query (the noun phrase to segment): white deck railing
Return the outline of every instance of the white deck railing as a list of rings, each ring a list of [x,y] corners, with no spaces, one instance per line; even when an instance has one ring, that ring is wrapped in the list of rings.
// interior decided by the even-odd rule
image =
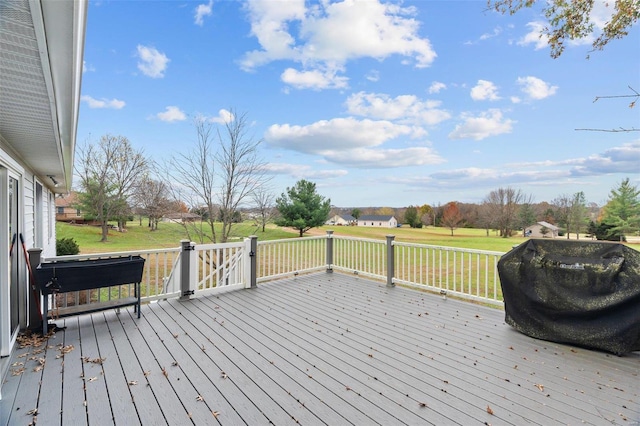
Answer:
[[[340,271],[366,276],[378,279],[386,279],[388,271],[387,252],[387,243],[381,240],[333,236],[333,269]]]
[[[393,282],[412,286],[438,292],[444,295],[450,294],[493,304],[502,304],[502,296],[497,269],[497,262],[504,253],[499,252],[456,248],[451,247],[394,242],[395,254],[395,274]]]
[[[258,242],[257,261],[257,281],[262,282],[286,276],[326,269],[327,265],[326,258],[327,237],[309,237],[305,238],[286,239]]]
[[[210,244],[195,245],[194,249],[196,261],[191,263],[195,268],[194,272],[195,286],[195,292],[210,292],[229,291],[235,289],[244,288],[247,281],[246,272],[246,261],[245,257],[246,249],[246,242],[240,243]]]
[[[255,287],[257,283],[310,272],[325,270],[356,274],[387,282],[389,286],[401,284],[446,295],[452,295],[498,305],[502,304],[502,296],[497,270],[497,262],[503,253],[497,252],[398,242],[391,236],[381,240],[334,236],[330,230],[326,236],[265,241],[258,242],[255,236],[238,243],[210,244],[197,245],[185,240],[179,248],[89,254],[85,255],[52,257],[43,260],[49,262],[54,261],[83,260],[138,255],[145,259],[141,288],[142,301],[147,302],[165,298],[188,297],[197,293],[207,293]],[[58,300],[59,308],[74,304],[96,303],[133,295],[133,286],[120,286],[115,290],[86,290]]]

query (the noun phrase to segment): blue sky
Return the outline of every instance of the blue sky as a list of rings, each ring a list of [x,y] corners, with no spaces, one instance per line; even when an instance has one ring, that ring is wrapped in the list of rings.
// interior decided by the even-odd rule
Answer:
[[[301,0],[213,1],[89,1],[77,144],[96,142],[105,134],[126,136],[134,147],[160,162],[178,152],[186,153],[196,145],[195,117],[206,117],[216,123],[227,117],[230,109],[247,114],[253,137],[263,140],[259,149],[272,177],[271,188],[278,195],[301,178],[316,182],[318,192],[340,207],[436,205],[453,201],[479,203],[494,189],[510,186],[531,195],[536,202],[550,201],[558,196],[583,191],[588,201],[604,205],[611,190],[625,177],[640,185],[640,132],[576,131],[581,128],[612,129],[640,127],[640,106],[629,108],[630,99],[594,99],[598,96],[631,94],[629,86],[640,92],[640,31],[637,25],[626,38],[612,42],[604,51],[591,52],[589,40],[569,44],[561,58],[551,59],[545,40],[538,37],[538,29],[546,23],[539,9],[526,9],[511,17],[486,10],[485,1],[307,1]],[[597,25],[607,17],[606,8],[599,5],[593,18]]]

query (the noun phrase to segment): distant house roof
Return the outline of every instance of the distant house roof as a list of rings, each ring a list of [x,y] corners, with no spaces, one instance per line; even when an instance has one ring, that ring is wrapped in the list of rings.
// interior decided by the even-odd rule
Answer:
[[[353,221],[357,220],[353,216],[349,214],[344,214],[346,215],[339,215],[340,217],[346,221]]]
[[[67,194],[65,194],[55,198],[55,206],[58,207],[73,207],[78,204],[78,197],[76,192],[71,192]]]
[[[358,218],[358,220],[367,221],[390,221],[395,216],[391,215],[363,215]]]
[[[558,227],[545,221],[540,221],[536,223],[547,228],[553,231],[558,231],[559,229]]]

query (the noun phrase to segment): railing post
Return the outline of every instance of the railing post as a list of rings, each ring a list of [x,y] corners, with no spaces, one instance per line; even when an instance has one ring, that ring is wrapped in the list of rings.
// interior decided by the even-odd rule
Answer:
[[[253,235],[248,238],[249,240],[249,251],[248,255],[249,261],[249,276],[248,278],[249,284],[248,288],[257,288],[257,269],[258,247],[258,236]]]
[[[181,240],[181,252],[180,254],[181,258],[180,277],[181,293],[180,300],[189,300],[196,290],[192,288],[191,277],[191,270],[192,254],[194,247],[189,240]]]
[[[395,285],[393,281],[395,271],[394,270],[394,263],[395,259],[394,252],[394,245],[393,243],[395,236],[391,235],[386,235],[387,245],[387,287],[394,287]]]
[[[31,282],[33,275],[29,277],[31,290],[29,293],[31,296],[29,299],[27,322],[28,320],[27,328],[32,330],[41,328],[45,319],[43,319],[43,314],[41,310],[42,299],[39,291],[35,290],[36,286],[36,282]],[[41,262],[43,248],[32,248],[27,250],[28,254],[30,267],[33,272]]]
[[[326,257],[326,263],[327,267],[326,272],[331,273],[333,272],[333,239],[332,235],[334,231],[332,230],[327,230]]]

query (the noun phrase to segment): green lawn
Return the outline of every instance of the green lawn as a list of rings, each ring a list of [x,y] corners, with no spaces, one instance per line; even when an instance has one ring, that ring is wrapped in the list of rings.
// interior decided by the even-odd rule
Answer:
[[[408,227],[394,228],[380,228],[345,226],[324,226],[308,232],[305,236],[318,235],[325,235],[327,230],[333,230],[335,236],[348,236],[384,240],[387,235],[395,235],[395,241],[505,252],[524,241],[523,237],[500,238],[492,232],[488,237],[485,230],[473,229],[456,229],[452,237],[450,230],[443,228],[428,227],[420,229],[413,229]],[[181,240],[187,238],[184,229],[177,223],[160,223],[157,231],[150,231],[144,220],[141,226],[138,221],[128,222],[126,233],[109,230],[108,242],[100,242],[101,234],[100,228],[86,225],[75,225],[58,222],[56,228],[57,238],[72,238],[78,243],[81,253],[111,252],[161,248],[179,247]],[[256,234],[260,240],[269,240],[291,238],[297,238],[298,231],[269,225],[264,233],[251,223],[247,222],[234,227],[234,240]]]
[[[138,221],[128,222],[126,232],[120,232],[110,229],[107,242],[101,242],[101,228],[87,225],[79,225],[57,222],[56,227],[57,238],[73,238],[79,246],[81,254],[107,252],[112,252],[179,247],[181,239],[186,239],[186,233],[181,225],[174,223],[160,223],[156,231],[150,231],[145,220],[141,226]],[[269,240],[296,237],[296,232],[274,227],[267,228],[264,233],[253,224],[247,222],[236,226],[233,232],[234,237],[231,241],[251,235],[258,235],[259,239]]]

